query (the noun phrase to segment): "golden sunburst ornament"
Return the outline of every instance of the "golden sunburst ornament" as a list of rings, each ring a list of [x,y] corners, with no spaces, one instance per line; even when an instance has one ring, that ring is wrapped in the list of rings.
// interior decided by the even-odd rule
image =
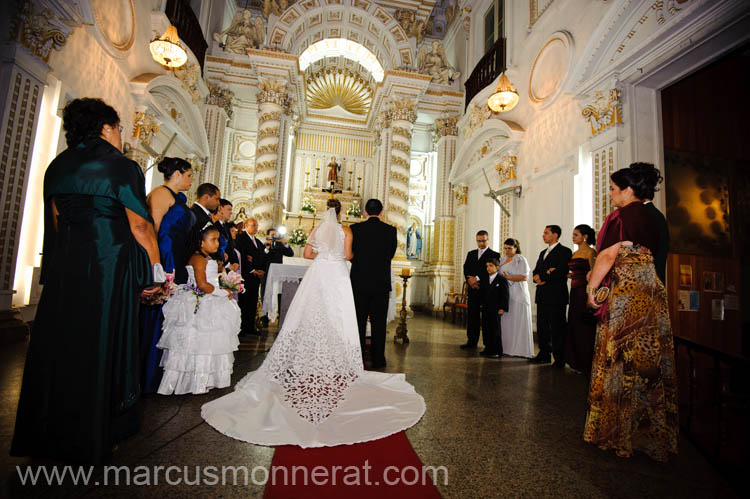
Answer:
[[[306,80],[307,86],[306,96],[307,104],[310,109],[327,110],[338,106],[345,111],[358,115],[366,115],[370,109],[372,98],[372,90],[368,82],[359,75],[349,70],[338,68],[326,68],[310,75]]]

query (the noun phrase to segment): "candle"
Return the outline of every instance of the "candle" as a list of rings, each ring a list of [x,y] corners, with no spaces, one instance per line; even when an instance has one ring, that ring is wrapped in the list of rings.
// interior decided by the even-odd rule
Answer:
[[[349,173],[351,174],[353,171],[353,163],[350,163],[349,168]]]
[[[410,270],[412,270],[408,267],[404,267],[401,272],[401,276],[406,277],[410,276]]]
[[[309,174],[310,170],[310,165],[311,164],[307,163],[305,168],[305,172]]]
[[[361,179],[362,177],[362,168],[359,168],[358,171],[358,177],[356,178]]]

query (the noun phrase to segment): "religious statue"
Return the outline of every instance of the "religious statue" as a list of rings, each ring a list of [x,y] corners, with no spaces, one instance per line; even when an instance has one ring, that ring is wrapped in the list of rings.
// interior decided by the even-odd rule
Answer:
[[[280,16],[290,5],[294,3],[294,0],[291,1],[287,0],[262,0],[262,4],[261,9],[263,15],[267,20],[271,14],[278,16]]]
[[[412,36],[416,38],[416,44],[419,45],[423,41],[426,29],[426,24],[425,20],[416,18],[416,12],[406,9],[400,8],[395,10],[394,17],[407,34],[407,36]]]
[[[446,55],[446,49],[439,41],[435,40],[430,46],[426,44],[421,46],[418,53],[417,62],[418,69],[421,74],[426,74],[430,75],[435,83],[447,85],[460,76],[460,73],[456,71],[454,67],[448,63]]]
[[[330,190],[340,190],[343,185],[343,178],[339,174],[341,168],[341,164],[336,162],[336,157],[332,157],[328,165],[329,171],[327,179]]]
[[[246,221],[247,217],[246,211],[244,206],[240,207],[238,212],[234,220],[235,223],[242,222],[244,223]]]
[[[253,20],[250,10],[243,9],[236,12],[229,27],[221,33],[214,33],[214,39],[227,51],[238,54],[246,54],[247,48],[258,48],[264,43],[265,37],[265,28],[261,17],[257,17]],[[223,38],[226,34],[226,39],[223,43]]]
[[[411,226],[407,231],[406,252],[407,258],[412,259],[418,259],[421,253],[422,247],[422,238],[421,233],[418,228],[416,222],[413,222]]]

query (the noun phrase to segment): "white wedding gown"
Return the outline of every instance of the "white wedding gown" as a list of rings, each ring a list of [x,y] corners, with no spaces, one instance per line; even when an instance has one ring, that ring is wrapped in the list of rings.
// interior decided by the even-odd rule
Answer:
[[[282,328],[262,366],[239,381],[233,392],[203,405],[201,415],[209,424],[222,433],[236,439],[262,445],[278,445],[291,444],[303,447],[318,447],[357,443],[381,438],[413,426],[420,420],[425,410],[424,400],[406,380],[404,375],[364,371],[351,285],[345,259],[344,234],[333,209],[329,209],[322,224],[311,236],[311,243],[318,254],[302,281],[290,306]]]

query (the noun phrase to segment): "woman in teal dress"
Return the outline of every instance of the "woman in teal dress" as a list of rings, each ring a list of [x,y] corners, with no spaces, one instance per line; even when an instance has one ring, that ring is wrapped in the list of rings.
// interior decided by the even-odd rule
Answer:
[[[161,263],[166,273],[175,272],[175,283],[182,284],[187,283],[187,274],[186,267],[189,256],[188,241],[191,229],[195,221],[195,216],[186,204],[186,197],[182,192],[189,190],[193,180],[192,165],[185,160],[180,158],[165,157],[156,168],[164,175],[165,183],[153,189],[147,198],[147,205],[156,229]],[[141,363],[141,384],[143,393],[155,393],[160,384],[163,371],[160,365],[163,351],[155,346],[161,337],[163,320],[162,305],[143,304],[140,311]]]
[[[136,403],[140,395],[138,369],[138,319],[139,295],[142,290],[163,279],[154,229],[146,207],[144,178],[139,165],[122,155],[121,129],[117,112],[99,99],[84,98],[71,101],[62,112],[68,147],[48,167],[44,180],[45,226],[41,279],[44,286],[31,335],[24,372],[11,451],[14,456],[48,457],[97,464],[110,454],[114,444],[137,430]]]

